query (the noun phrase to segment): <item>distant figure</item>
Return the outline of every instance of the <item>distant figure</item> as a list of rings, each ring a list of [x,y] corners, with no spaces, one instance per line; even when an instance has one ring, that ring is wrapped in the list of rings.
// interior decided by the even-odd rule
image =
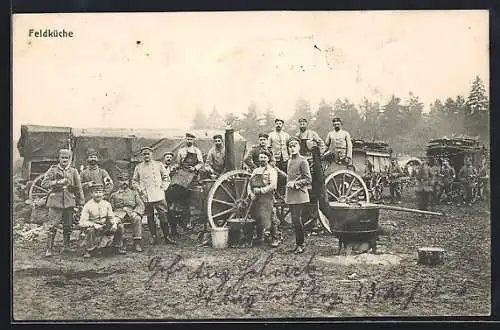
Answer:
[[[51,166],[44,176],[41,185],[44,189],[51,190],[47,200],[46,205],[49,209],[48,216],[48,228],[47,247],[45,256],[48,257],[52,256],[54,240],[57,231],[57,227],[62,221],[63,233],[63,243],[64,245],[63,252],[67,252],[71,251],[70,244],[70,237],[72,229],[74,209],[77,206],[83,206],[85,200],[79,173],[75,168],[71,166],[72,151],[67,149],[61,149],[59,152],[59,164]]]
[[[490,173],[490,169],[489,164],[486,158],[482,158],[482,164],[478,172],[479,186],[479,190],[480,196],[482,200],[488,201],[490,197],[489,190],[490,192],[489,181]]]
[[[390,189],[391,199],[391,203],[401,203],[401,178],[403,175],[401,168],[394,158],[393,160],[392,158],[389,168]]]
[[[430,168],[432,180],[431,184],[432,186],[431,203],[436,204],[439,202],[438,197],[440,194],[439,178],[440,166],[438,158],[432,158],[431,161]]]
[[[472,205],[473,193],[474,183],[476,175],[476,172],[472,166],[472,162],[470,158],[465,158],[465,163],[460,170],[458,174],[458,177],[463,186],[465,190],[464,203],[467,203],[469,206]]]
[[[428,165],[427,160],[424,159],[419,167],[417,168],[416,173],[417,185],[416,190],[418,209],[423,210],[428,210],[429,205],[432,191],[432,175],[430,167]]]
[[[450,165],[448,160],[444,159],[441,167],[439,172],[438,183],[440,187],[439,191],[440,195],[444,192],[445,198],[449,203],[449,197],[451,193],[451,184],[455,181],[456,175],[454,168]],[[442,196],[437,196],[438,200],[440,200]]]
[[[214,145],[208,152],[206,162],[206,167],[208,171],[212,177],[214,179],[220,176],[224,172],[225,164],[225,148],[223,143],[223,139],[222,135],[218,134],[213,137]]]
[[[114,185],[112,180],[108,172],[104,168],[100,168],[98,164],[99,160],[98,152],[93,149],[89,149],[87,153],[87,167],[81,171],[80,175],[84,192],[85,197],[85,201],[89,201],[91,198],[91,191],[90,187],[96,184],[104,185],[105,193],[104,198],[107,199],[110,195],[113,190]]]

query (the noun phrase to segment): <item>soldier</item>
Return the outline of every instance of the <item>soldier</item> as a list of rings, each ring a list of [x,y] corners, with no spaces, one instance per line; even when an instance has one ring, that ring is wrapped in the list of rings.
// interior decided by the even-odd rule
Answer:
[[[389,167],[390,189],[391,199],[391,203],[395,203],[396,201],[399,205],[401,202],[401,177],[403,176],[403,172],[401,168],[397,163],[395,159],[392,159]]]
[[[427,210],[429,205],[430,197],[432,190],[432,175],[430,167],[428,165],[427,160],[423,159],[421,164],[418,168],[416,172],[417,185],[416,190],[417,200],[419,210]]]
[[[300,254],[304,252],[304,241],[303,218],[305,206],[310,202],[308,189],[312,181],[309,165],[306,159],[299,154],[300,146],[300,140],[296,137],[291,137],[287,142],[287,144],[291,157],[287,165],[287,177],[285,199],[290,208],[291,216],[295,229],[296,243],[295,254]]]
[[[274,160],[272,152],[271,147],[268,146],[268,141],[269,135],[264,133],[260,133],[258,137],[259,141],[257,145],[253,146],[245,157],[243,163],[249,167],[251,172],[259,166],[259,154],[263,151],[267,151],[271,155],[269,163],[274,165]]]
[[[342,124],[342,120],[337,117],[332,119],[334,130],[328,133],[327,137],[325,141],[325,145],[328,150],[334,157],[333,161],[341,163],[347,165],[351,165],[352,155],[352,143],[351,138],[349,133],[341,128]]]
[[[158,244],[156,225],[154,214],[154,210],[156,209],[165,241],[165,243],[172,244],[176,244],[175,240],[170,236],[169,227],[166,215],[167,211],[167,207],[165,199],[165,191],[168,187],[170,182],[169,176],[163,164],[152,159],[152,149],[149,147],[142,147],[141,152],[144,161],[136,166],[134,172],[132,185],[141,197],[145,205],[145,211],[148,221],[148,225],[151,235],[150,244]]]
[[[307,119],[302,117],[298,119],[299,126],[299,130],[296,136],[300,141],[300,154],[306,158],[309,164],[311,164],[312,160],[311,146],[315,144],[319,147],[320,153],[323,153],[325,149],[325,144],[324,142],[315,131],[308,129],[307,125],[308,125]],[[312,234],[316,234],[321,231],[321,227],[319,223],[319,219],[317,213],[318,205],[317,207],[318,195],[317,189],[310,189],[309,194],[310,200],[310,204],[306,208],[304,216],[305,219],[316,219],[310,223],[312,227],[311,229]]]
[[[84,196],[80,176],[75,168],[71,166],[72,151],[67,149],[61,149],[59,152],[59,164],[50,167],[44,176],[41,185],[45,189],[50,190],[46,204],[49,209],[48,218],[49,225],[47,242],[46,257],[52,256],[54,239],[57,232],[57,227],[62,221],[63,233],[63,252],[69,252],[73,250],[70,247],[70,237],[72,229],[74,209],[77,205],[81,207],[84,203]]]
[[[225,164],[225,147],[224,147],[222,135],[218,134],[213,137],[214,145],[208,152],[206,162],[206,166],[209,173],[211,174],[212,178],[216,178],[222,174],[224,170]]]
[[[439,172],[438,183],[440,186],[439,192],[443,192],[445,195],[445,199],[449,202],[447,203],[451,203],[449,200],[449,196],[451,192],[451,185],[455,179],[456,175],[454,168],[450,165],[448,160],[444,159],[442,163],[442,165]],[[437,196],[437,199],[440,200],[441,196]]]
[[[481,199],[487,201],[489,200],[489,181],[490,171],[488,162],[486,158],[482,158],[482,164],[478,172],[479,183],[480,187],[479,192]]]
[[[87,202],[82,209],[79,226],[86,229],[87,250],[83,257],[89,258],[94,254],[98,252],[100,248],[112,246],[117,254],[126,254],[125,248],[123,242],[124,227],[119,218],[114,215],[111,204],[107,201],[103,200],[104,192],[104,185],[96,184],[91,187],[92,195],[92,199]]]
[[[142,252],[141,244],[142,236],[142,219],[145,209],[144,204],[137,191],[130,189],[129,181],[129,177],[127,173],[120,173],[117,178],[119,186],[119,189],[111,195],[109,200],[114,211],[114,215],[119,218],[122,224],[128,223],[132,223],[132,232],[135,251]]]
[[[289,134],[283,131],[284,120],[277,118],[275,120],[275,130],[270,133],[268,139],[268,144],[272,151],[272,154],[274,158],[274,164],[281,172],[286,172],[289,156],[286,144],[288,139],[291,138]],[[280,175],[278,178],[278,187],[277,189],[280,194],[283,195],[285,191],[285,184],[286,180]]]
[[[113,189],[113,182],[108,172],[104,168],[100,168],[98,164],[99,159],[97,151],[93,149],[89,149],[87,155],[87,162],[88,166],[81,171],[80,175],[84,192],[86,202],[91,199],[91,192],[90,187],[95,184],[100,184],[104,186],[105,190],[105,198],[108,198],[111,193]]]
[[[465,189],[464,204],[466,203],[470,206],[472,205],[473,193],[474,184],[474,180],[476,176],[476,172],[472,166],[472,162],[470,158],[466,158],[464,166],[463,165],[458,174],[458,177]]]
[[[438,199],[438,195],[440,195],[439,178],[440,167],[439,163],[438,158],[433,158],[431,161],[430,168],[432,180],[431,179],[432,192],[431,197],[431,201],[433,204],[437,204],[439,200]]]
[[[192,172],[196,172],[200,170],[203,166],[203,156],[201,150],[194,145],[194,141],[195,137],[192,133],[186,133],[186,145],[179,149],[177,156],[177,164],[181,167],[187,169]]]
[[[177,164],[175,164],[174,159],[175,156],[173,152],[165,152],[163,156],[163,163],[166,169],[169,176],[171,177],[172,173],[174,172],[177,166]]]
[[[269,165],[269,161],[271,158],[271,154],[265,150],[261,150],[259,153],[259,164],[260,166],[253,170],[250,179],[250,184],[247,186],[248,194],[253,202],[251,209],[252,218],[256,220],[256,229],[257,233],[256,238],[256,243],[262,244],[264,240],[264,231],[270,228],[272,240],[271,246],[276,248],[279,244],[279,238],[278,227],[279,223],[273,216],[273,192],[277,187],[277,181],[278,175],[275,169]]]

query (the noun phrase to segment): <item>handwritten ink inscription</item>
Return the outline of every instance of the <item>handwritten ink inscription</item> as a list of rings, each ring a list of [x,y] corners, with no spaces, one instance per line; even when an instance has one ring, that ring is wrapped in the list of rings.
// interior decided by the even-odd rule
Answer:
[[[315,257],[315,253],[304,263],[300,265],[278,265],[275,256],[272,252],[263,259],[255,259],[247,261],[246,265],[231,265],[231,267],[214,267],[210,263],[203,261],[198,265],[188,266],[183,256],[175,255],[169,262],[165,262],[158,256],[152,257],[148,265],[149,277],[145,283],[145,290],[152,289],[153,285],[164,286],[168,288],[168,282],[181,281],[186,282],[185,291],[174,303],[168,303],[173,307],[179,307],[183,305],[226,306],[230,305],[237,306],[246,313],[250,313],[259,302],[269,302],[284,303],[301,306],[307,308],[319,308],[325,311],[331,311],[342,304],[355,302],[362,303],[374,303],[390,301],[402,309],[407,309],[416,298],[435,297],[440,294],[440,284],[439,280],[435,283],[424,283],[420,281],[413,283],[403,283],[396,281],[374,282],[330,280],[321,276],[313,262]]]

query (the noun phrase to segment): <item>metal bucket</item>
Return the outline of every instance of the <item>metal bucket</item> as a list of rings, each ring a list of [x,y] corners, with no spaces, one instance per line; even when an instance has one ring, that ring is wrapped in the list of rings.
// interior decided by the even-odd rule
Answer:
[[[225,227],[216,227],[211,229],[212,246],[215,248],[227,248],[228,244],[228,234],[229,228]]]
[[[227,224],[229,228],[228,243],[229,247],[235,248],[244,247],[248,247],[252,246],[254,230],[255,228],[255,219],[234,218],[227,221]]]

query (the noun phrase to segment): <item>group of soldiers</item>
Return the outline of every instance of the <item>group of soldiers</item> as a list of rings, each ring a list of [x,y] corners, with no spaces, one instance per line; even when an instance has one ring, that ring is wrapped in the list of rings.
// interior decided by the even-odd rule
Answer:
[[[429,206],[444,202],[449,204],[453,203],[451,199],[454,182],[458,182],[462,185],[463,189],[462,203],[471,206],[475,195],[485,199],[489,198],[488,194],[489,168],[486,158],[483,158],[482,163],[478,169],[473,166],[471,158],[465,158],[464,163],[457,174],[448,159],[443,159],[431,158],[428,160],[424,159],[416,171],[417,185],[416,193],[417,193],[419,209],[427,210]]]
[[[158,217],[162,236],[166,244],[176,244],[178,220],[191,217],[185,190],[174,189],[177,185],[170,184],[176,180],[192,181],[196,176],[207,175],[213,179],[223,173],[225,166],[225,153],[222,135],[213,136],[214,144],[204,160],[201,150],[194,145],[195,135],[186,132],[185,146],[179,149],[176,156],[173,152],[165,152],[162,161],[153,160],[153,149],[144,146],[141,150],[143,161],[136,166],[131,181],[127,173],[117,174],[117,188],[108,172],[99,166],[99,153],[94,150],[88,150],[87,165],[80,173],[72,166],[72,150],[66,149],[59,150],[59,164],[50,167],[44,176],[41,185],[50,192],[47,198],[49,231],[45,256],[51,257],[58,225],[62,222],[63,232],[63,252],[74,251],[69,244],[76,210],[81,209],[78,225],[86,234],[86,251],[84,257],[90,258],[100,253],[102,247],[112,247],[118,255],[126,253],[124,242],[125,225],[131,225],[135,252],[142,252],[142,217],[146,215],[151,238],[149,244],[158,244],[160,240],[154,215],[155,211]],[[269,134],[259,133],[259,143],[251,149],[244,159],[244,164],[252,171],[247,195],[252,199],[251,215],[256,221],[256,244],[264,243],[266,233],[270,233],[272,248],[280,244],[278,228],[279,222],[273,215],[273,203],[277,192],[290,207],[291,217],[295,228],[296,246],[293,253],[302,253],[304,249],[304,233],[303,220],[310,215],[311,206],[315,201],[311,193],[312,180],[310,167],[312,146],[318,146],[323,154],[331,154],[336,161],[349,164],[352,158],[352,145],[349,133],[341,128],[342,122],[339,117],[332,120],[334,129],[323,141],[316,132],[308,129],[306,118],[299,118],[299,132],[293,136],[284,131],[284,120],[275,119],[275,130]],[[186,175],[172,175],[180,172]]]

